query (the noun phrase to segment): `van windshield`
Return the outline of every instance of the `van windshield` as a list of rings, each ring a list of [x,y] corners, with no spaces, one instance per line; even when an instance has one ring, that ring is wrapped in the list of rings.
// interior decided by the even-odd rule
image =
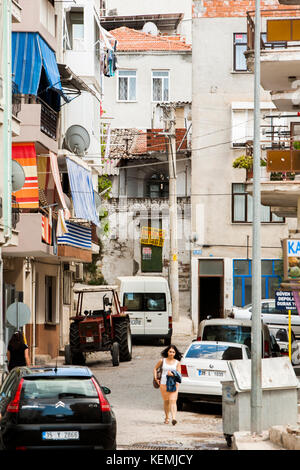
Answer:
[[[250,349],[251,345],[251,326],[229,325],[206,325],[204,329],[203,336],[203,341],[220,341],[238,343],[247,345]]]
[[[166,298],[165,293],[124,293],[123,302],[123,306],[127,307],[128,311],[166,311]]]

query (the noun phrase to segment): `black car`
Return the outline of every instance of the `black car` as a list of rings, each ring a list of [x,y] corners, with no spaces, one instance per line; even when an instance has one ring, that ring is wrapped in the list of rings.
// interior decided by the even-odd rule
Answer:
[[[105,395],[111,393],[109,389],[100,385],[89,368],[76,366],[42,367],[17,367],[10,372],[0,389],[0,411],[1,415],[0,428],[0,448],[13,450],[20,449],[59,449],[64,448],[95,449],[116,450],[116,421],[115,416]]]

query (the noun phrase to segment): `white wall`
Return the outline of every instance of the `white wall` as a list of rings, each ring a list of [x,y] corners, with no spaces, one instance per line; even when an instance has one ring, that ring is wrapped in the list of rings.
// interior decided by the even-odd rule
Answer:
[[[131,54],[118,52],[118,69],[128,69],[137,71],[137,98],[136,102],[117,102],[117,72],[114,77],[105,78],[103,107],[107,115],[113,117],[112,123],[112,127],[117,128],[136,128],[143,129],[152,128],[152,110],[155,105],[151,100],[152,70],[170,70],[170,101],[190,101],[192,94],[191,82],[192,62],[192,58],[191,53],[133,53]]]

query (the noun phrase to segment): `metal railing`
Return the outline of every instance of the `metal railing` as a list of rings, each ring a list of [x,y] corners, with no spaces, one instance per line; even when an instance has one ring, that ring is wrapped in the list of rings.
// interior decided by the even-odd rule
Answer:
[[[288,9],[277,7],[277,9],[271,10],[261,10],[261,16],[262,24],[261,29],[267,28],[267,20],[286,20],[290,19],[291,21],[296,18],[300,18],[300,8],[298,7]],[[297,39],[282,40],[270,41],[268,42],[266,33],[261,33],[261,50],[270,49],[280,49],[294,47],[300,47],[300,41]],[[247,51],[254,51],[255,23],[255,11],[248,11],[247,14]]]
[[[19,92],[18,87],[14,81],[12,81],[12,115],[16,117],[18,116],[18,114],[21,110],[21,96]]]
[[[12,228],[15,229],[17,225],[20,220],[20,210],[19,205],[15,196],[13,194],[12,197]]]
[[[56,141],[57,135],[58,113],[52,109],[49,105],[39,98],[36,99],[36,100],[38,104],[41,104],[41,131],[48,136]]]

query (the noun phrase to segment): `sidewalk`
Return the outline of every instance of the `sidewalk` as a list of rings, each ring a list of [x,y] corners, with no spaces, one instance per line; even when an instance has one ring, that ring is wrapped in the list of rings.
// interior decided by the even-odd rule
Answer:
[[[298,424],[292,426],[288,425],[284,426],[273,426],[267,431],[263,431],[261,435],[253,435],[249,432],[238,432],[234,433],[232,444],[232,449],[235,450],[300,450],[300,415],[298,415]]]

